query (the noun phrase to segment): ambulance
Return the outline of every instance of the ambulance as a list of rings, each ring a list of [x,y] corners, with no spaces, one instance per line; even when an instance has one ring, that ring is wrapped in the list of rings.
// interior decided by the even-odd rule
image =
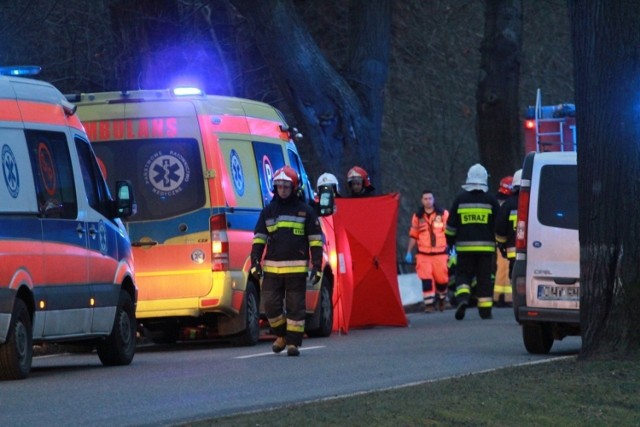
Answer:
[[[21,74],[21,69],[0,68],[0,84],[0,145],[2,177],[0,181],[0,380],[21,379],[28,376],[32,365],[33,344],[51,342],[74,343],[96,347],[99,358],[104,365],[127,365],[133,360],[136,346],[136,330],[135,307],[137,296],[131,247],[126,230],[120,219],[135,212],[132,186],[124,180],[114,183],[117,198],[113,201],[89,141],[75,112],[76,108],[53,86],[45,82],[13,76]]]
[[[207,95],[195,88],[180,87],[166,90],[144,90],[80,94],[67,97],[75,104],[110,186],[125,177],[132,180],[139,211],[127,220],[126,225],[131,237],[136,264],[136,280],[139,290],[137,317],[145,334],[157,343],[168,343],[191,338],[226,338],[236,345],[255,345],[266,320],[261,314],[260,285],[248,274],[253,233],[260,211],[272,198],[272,173],[286,164],[297,170],[303,184],[300,196],[310,200],[313,193],[293,139],[297,132],[289,128],[280,112],[267,104],[246,99]],[[324,279],[315,286],[308,282],[306,331],[309,335],[326,336],[331,333],[333,317],[332,303],[333,271],[330,262],[325,262]],[[330,256],[332,241],[330,230],[325,229],[326,261]]]

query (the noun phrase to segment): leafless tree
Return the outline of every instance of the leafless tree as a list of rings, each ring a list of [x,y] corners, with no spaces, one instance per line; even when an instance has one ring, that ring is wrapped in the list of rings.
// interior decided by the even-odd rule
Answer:
[[[640,208],[640,108],[639,104],[640,84],[640,3],[634,0],[621,0],[614,2],[599,0],[570,0],[575,71],[576,117],[579,140],[578,154],[579,230],[581,249],[581,298],[582,358],[607,356],[620,357],[640,350],[640,245],[640,223],[635,216]]]
[[[340,72],[329,63],[310,34],[291,0],[267,0],[258,2],[247,0],[235,0],[231,2],[250,23],[259,49],[275,80],[314,149],[315,157],[320,158],[325,169],[338,175],[356,163],[364,167],[374,176],[379,172],[381,127],[390,48],[391,0],[351,0],[348,12],[349,16],[348,61],[344,70]]]
[[[481,162],[490,172],[491,187],[495,188],[502,177],[512,174],[522,163],[522,145],[520,139],[520,114],[519,101],[520,61],[522,38],[522,0],[485,0],[485,30],[481,48],[481,69],[477,92],[477,135]]]

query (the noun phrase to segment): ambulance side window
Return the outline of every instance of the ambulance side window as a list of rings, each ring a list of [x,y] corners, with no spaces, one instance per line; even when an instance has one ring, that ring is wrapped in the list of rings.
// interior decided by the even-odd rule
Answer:
[[[108,217],[111,217],[109,210],[110,202],[110,196],[103,177],[92,150],[88,142],[76,136],[75,141],[76,148],[78,152],[83,181],[89,205],[97,211]]]
[[[39,211],[43,217],[53,218],[76,219],[78,210],[77,200],[70,156],[65,133],[58,132],[27,130],[25,132],[36,188]]]

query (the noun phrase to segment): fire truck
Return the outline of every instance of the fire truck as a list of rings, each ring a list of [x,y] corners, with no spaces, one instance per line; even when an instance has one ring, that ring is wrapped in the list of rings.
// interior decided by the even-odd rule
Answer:
[[[555,105],[542,105],[541,92],[538,88],[536,96],[536,104],[527,108],[525,115],[524,127],[525,129],[525,154],[534,151],[538,152],[561,151],[576,151],[576,136],[575,105],[567,103]]]

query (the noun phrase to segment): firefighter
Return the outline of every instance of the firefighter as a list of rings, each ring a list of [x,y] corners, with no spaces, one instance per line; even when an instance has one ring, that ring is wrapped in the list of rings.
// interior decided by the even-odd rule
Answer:
[[[458,321],[463,319],[471,296],[471,282],[475,275],[477,281],[476,292],[479,315],[483,319],[490,319],[493,305],[493,282],[491,276],[495,261],[494,257],[496,248],[495,241],[495,220],[499,206],[495,197],[489,193],[487,184],[488,176],[486,169],[480,164],[475,164],[468,170],[466,182],[462,187],[464,191],[458,194],[454,200],[446,226],[445,232],[448,245],[455,245],[457,254],[456,285],[455,295],[457,303],[455,317]]]
[[[371,196],[375,189],[372,185],[367,171],[362,168],[358,166],[354,166],[348,171],[347,176],[347,182],[350,194],[350,197],[360,197]]]
[[[251,256],[251,273],[258,281],[263,277],[261,291],[266,313],[271,329],[277,337],[272,346],[273,353],[281,353],[286,347],[288,356],[298,356],[305,328],[306,303],[305,299],[307,274],[310,253],[312,268],[309,278],[314,285],[321,280],[322,246],[322,234],[318,217],[312,208],[295,195],[300,182],[296,171],[288,165],[276,171],[273,178],[273,199],[261,212],[255,228]],[[265,246],[267,247],[262,268],[261,262]]]
[[[409,241],[405,261],[410,264],[413,259],[413,250],[417,245],[416,264],[416,272],[422,283],[423,297],[426,313],[433,312],[437,302],[438,311],[444,311],[449,277],[448,272],[448,255],[446,237],[444,233],[449,214],[447,210],[443,209],[436,205],[434,193],[429,190],[423,190],[421,200],[421,205],[412,217],[409,233]]]
[[[494,285],[494,292],[493,296],[494,306],[501,307],[510,306],[512,302],[512,292],[509,273],[509,265],[505,248],[499,245],[496,254],[496,269]],[[512,186],[513,176],[507,176],[501,179],[496,197],[500,206],[507,200],[512,193]]]
[[[509,278],[512,272],[516,254],[515,241],[519,192],[521,181],[522,170],[520,169],[514,173],[512,187],[512,193],[508,199],[503,203],[496,218],[496,222],[495,237],[498,244],[509,263]]]

